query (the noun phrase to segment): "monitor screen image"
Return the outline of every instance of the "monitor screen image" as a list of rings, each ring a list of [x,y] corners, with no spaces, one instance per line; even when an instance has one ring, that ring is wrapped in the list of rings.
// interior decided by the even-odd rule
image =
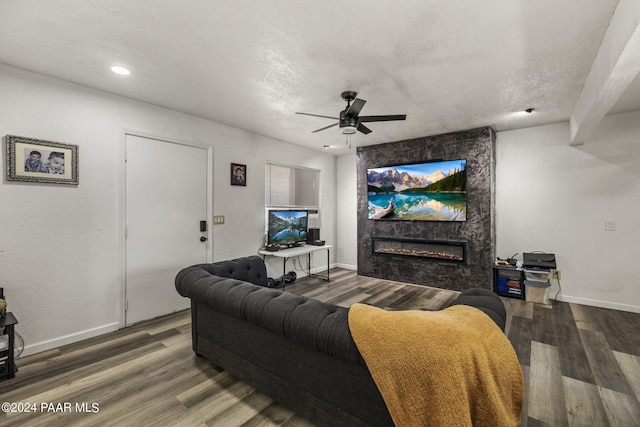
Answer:
[[[301,243],[306,242],[308,229],[308,210],[270,210],[268,216],[268,228],[267,232],[268,240],[268,244],[273,244],[287,246],[292,246]]]

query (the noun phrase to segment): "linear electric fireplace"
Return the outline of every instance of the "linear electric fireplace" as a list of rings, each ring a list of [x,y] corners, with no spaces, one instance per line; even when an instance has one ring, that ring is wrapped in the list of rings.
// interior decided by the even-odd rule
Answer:
[[[464,263],[466,260],[466,242],[456,241],[399,238],[374,236],[372,239],[372,251],[374,255],[391,255],[415,257],[443,261]]]

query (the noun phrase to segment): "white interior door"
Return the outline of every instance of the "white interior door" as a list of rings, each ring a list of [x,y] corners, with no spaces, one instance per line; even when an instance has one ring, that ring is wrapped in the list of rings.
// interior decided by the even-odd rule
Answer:
[[[207,261],[208,240],[203,242],[201,238],[209,238],[209,232],[200,232],[200,221],[207,221],[207,149],[184,145],[126,134],[125,142],[126,158],[126,264],[125,321],[126,325],[178,311],[189,307],[189,300],[180,296],[174,286],[175,276],[182,268]]]

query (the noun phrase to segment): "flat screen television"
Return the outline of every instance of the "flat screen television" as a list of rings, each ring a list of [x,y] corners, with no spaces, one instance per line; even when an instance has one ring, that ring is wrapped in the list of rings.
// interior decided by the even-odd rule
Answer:
[[[421,163],[392,165],[378,168],[367,169],[368,213],[368,218],[374,220],[438,221],[447,221],[462,222],[466,221],[467,211],[466,184],[466,160],[460,160],[430,161]]]
[[[308,225],[308,210],[268,210],[267,243],[283,246],[296,246],[307,241]]]

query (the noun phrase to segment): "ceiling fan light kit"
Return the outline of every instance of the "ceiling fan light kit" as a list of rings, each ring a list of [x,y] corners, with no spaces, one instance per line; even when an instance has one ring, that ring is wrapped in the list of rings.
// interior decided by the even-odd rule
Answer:
[[[350,136],[354,134],[358,131],[364,134],[368,134],[372,132],[369,128],[362,124],[365,122],[388,121],[405,120],[407,115],[390,115],[368,116],[358,116],[366,102],[365,100],[357,98],[357,92],[353,91],[345,91],[340,95],[347,103],[347,107],[339,113],[339,117],[334,117],[308,113],[296,112],[296,114],[305,115],[324,118],[337,119],[338,122],[313,131],[313,133],[325,130],[332,127],[339,126],[343,135],[347,135],[348,139],[347,143],[350,145]]]
[[[347,125],[347,126],[342,127],[342,134],[348,135],[355,134],[357,130],[358,129],[354,126]]]

